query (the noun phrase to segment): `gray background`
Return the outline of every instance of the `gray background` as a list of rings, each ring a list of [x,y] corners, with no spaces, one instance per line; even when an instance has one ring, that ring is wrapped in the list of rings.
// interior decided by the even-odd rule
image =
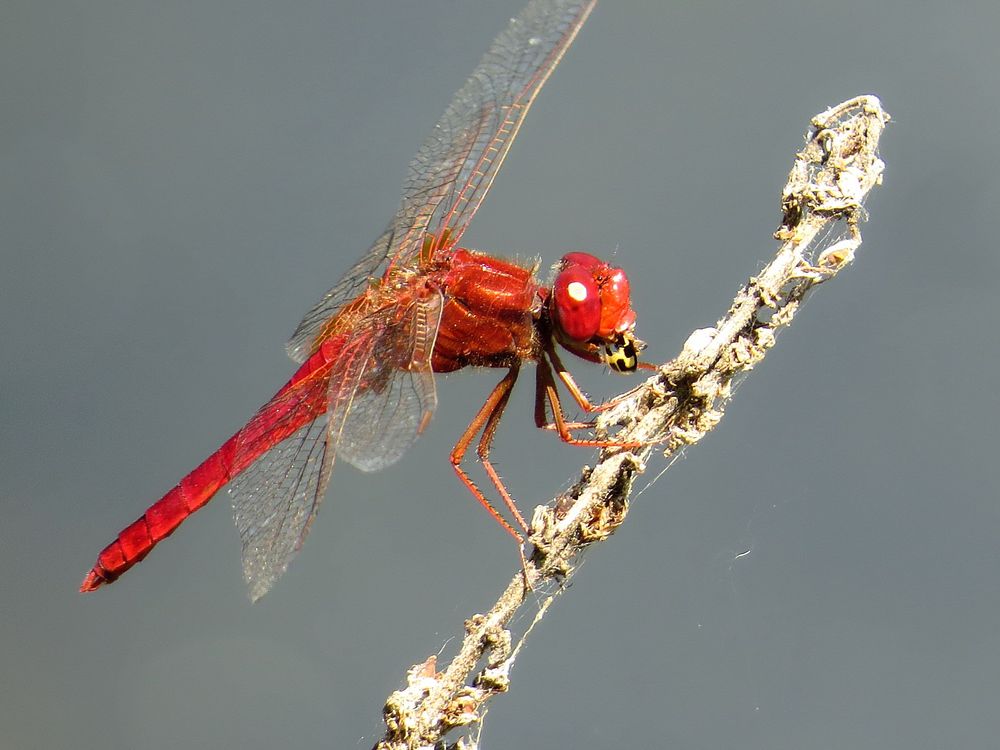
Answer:
[[[606,2],[598,7],[537,103],[465,244],[549,263],[571,248],[614,254],[631,271],[640,331],[655,361],[672,357],[692,329],[712,324],[771,253],[778,193],[810,116],[857,93],[878,93],[895,119],[884,140],[885,185],[874,195],[857,265],[816,295],[770,357],[740,388],[721,427],[636,500],[628,524],[587,561],[514,668],[514,692],[496,702],[486,722],[486,747],[921,748],[994,746],[1000,730],[1000,512],[997,501],[997,261],[1000,5],[984,2]],[[459,635],[463,617],[488,605],[517,566],[514,548],[451,476],[446,452],[500,373],[462,373],[441,379],[442,405],[430,433],[393,469],[372,477],[341,466],[307,547],[273,592],[251,608],[241,582],[238,539],[221,496],[115,587],[84,598],[75,589],[100,548],[242,423],[293,372],[281,346],[301,315],[368,245],[394,210],[407,161],[520,0],[500,2],[91,2],[4,0],[0,23],[0,748],[367,748],[379,734],[382,701],[406,670]],[[557,492],[589,456],[532,429],[529,381],[518,390],[497,442],[497,462],[525,509]],[[580,363],[575,369],[593,393],[609,395],[626,382]]]

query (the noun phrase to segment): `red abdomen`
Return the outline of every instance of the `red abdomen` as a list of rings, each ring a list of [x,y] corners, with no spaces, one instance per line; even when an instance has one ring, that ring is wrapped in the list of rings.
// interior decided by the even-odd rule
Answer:
[[[154,504],[138,519],[120,532],[115,540],[101,551],[91,571],[86,575],[80,588],[81,593],[91,591],[115,580],[134,565],[144,559],[158,542],[168,536],[187,518],[202,507],[224,486],[253,463],[260,456],[326,410],[325,388],[310,387],[314,383],[321,383],[335,357],[337,341],[333,341],[322,347],[305,362],[288,382],[248,425],[231,437],[217,450]],[[297,399],[281,398],[295,389],[301,394]],[[307,400],[312,408],[290,408],[304,405]]]

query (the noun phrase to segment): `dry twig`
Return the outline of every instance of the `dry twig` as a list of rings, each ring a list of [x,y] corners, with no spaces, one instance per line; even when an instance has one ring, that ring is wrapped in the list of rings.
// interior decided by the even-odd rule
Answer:
[[[650,446],[636,451],[605,451],[593,469],[586,468],[574,487],[550,506],[538,506],[532,519],[531,541],[536,546],[523,574],[519,570],[490,612],[467,619],[463,643],[454,659],[438,673],[435,656],[409,670],[406,688],[391,695],[384,709],[387,731],[378,750],[445,747],[443,738],[450,730],[478,723],[490,698],[509,689],[509,670],[527,633],[513,646],[508,624],[527,599],[526,575],[536,592],[552,582],[563,582],[572,573],[574,561],[587,545],[608,538],[627,516],[629,492],[654,445],[663,445],[668,457],[695,443],[719,423],[736,378],[754,367],[774,344],[776,332],[790,324],[808,292],[850,264],[861,241],[859,225],[865,215],[862,203],[870,190],[880,183],[884,165],[877,155],[878,140],[889,117],[875,96],[860,96],[813,117],[805,148],[798,153],[781,198],[782,222],[774,237],[782,242],[772,263],[740,289],[727,315],[714,327],[693,332],[678,357],[659,368],[658,374],[601,417],[597,430],[616,429],[618,437]],[[532,624],[538,622],[560,589],[549,586]],[[477,742],[466,735],[448,748],[473,748]]]

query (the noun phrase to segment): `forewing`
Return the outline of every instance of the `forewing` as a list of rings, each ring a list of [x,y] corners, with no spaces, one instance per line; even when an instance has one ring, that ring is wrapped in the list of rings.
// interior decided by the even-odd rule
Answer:
[[[286,347],[291,358],[302,362],[308,355],[324,323],[369,282],[414,264],[426,231],[438,235],[445,229],[450,229],[450,243],[458,241],[490,187],[535,97],[562,57],[597,1],[533,0],[496,39],[464,86],[460,89],[409,166],[400,207],[389,226],[363,258],[306,315]]]
[[[534,99],[563,56],[594,6],[595,1],[535,0],[522,11],[495,40],[471,76],[457,93],[431,135],[424,143],[411,164],[400,213],[416,228],[417,236],[402,235],[400,259],[406,259],[419,249],[419,239],[425,230],[435,234],[448,227],[452,242],[457,242],[491,186]]]

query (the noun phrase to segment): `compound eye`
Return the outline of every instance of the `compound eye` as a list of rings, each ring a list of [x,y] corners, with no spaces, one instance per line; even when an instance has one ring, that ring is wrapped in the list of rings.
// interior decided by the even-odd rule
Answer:
[[[604,280],[601,286],[602,310],[602,318],[599,330],[600,337],[606,338],[630,328],[635,322],[635,316],[631,309],[629,280],[622,269],[611,269],[610,273]]]
[[[601,322],[601,304],[600,291],[597,283],[590,272],[579,265],[573,264],[561,271],[557,276],[553,285],[555,322],[560,331],[574,341],[586,341],[594,337],[598,330]]]

